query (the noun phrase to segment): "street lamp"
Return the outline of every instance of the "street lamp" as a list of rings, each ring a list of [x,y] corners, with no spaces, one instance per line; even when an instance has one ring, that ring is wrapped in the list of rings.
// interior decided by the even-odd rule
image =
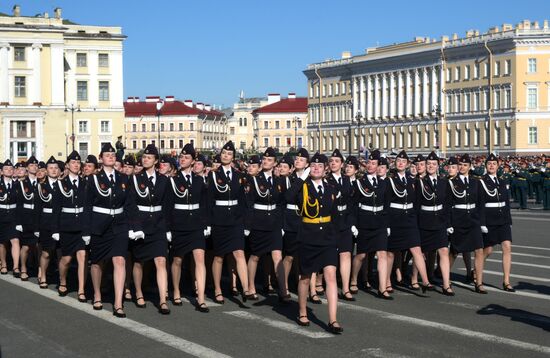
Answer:
[[[157,123],[158,134],[158,138],[157,147],[159,150],[160,153],[160,139],[161,133],[160,124],[161,110],[164,104],[165,103],[161,100],[160,100],[156,103],[157,117],[158,125]]]
[[[357,111],[355,118],[357,125],[358,147],[358,158],[362,157],[361,156],[361,134],[360,127],[362,116],[361,111]]]
[[[434,131],[435,137],[434,149],[439,152],[439,130],[438,123],[440,119],[441,115],[441,111],[439,106],[437,103],[433,105],[432,112],[432,116],[434,117],[435,125]]]
[[[71,106],[66,106],[64,111],[67,112],[71,111],[71,117],[72,131],[70,139],[71,139],[72,145],[72,151],[76,150],[75,149],[75,145],[74,144],[75,140],[74,125],[74,112],[81,112],[80,105],[79,105],[75,107],[74,104],[69,105]]]
[[[294,142],[295,150],[298,150],[297,137],[297,131],[298,127],[297,126],[299,118],[300,117],[296,116],[293,118],[294,130]]]

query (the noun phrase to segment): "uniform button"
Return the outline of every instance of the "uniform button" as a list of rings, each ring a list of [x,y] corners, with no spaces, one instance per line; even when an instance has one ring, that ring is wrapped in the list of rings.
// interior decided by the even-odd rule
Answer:
[[[320,205],[321,208],[323,208],[323,205]]]
[[[113,194],[113,197],[116,197],[116,194]]]
[[[323,227],[321,225],[320,230],[323,230]]]

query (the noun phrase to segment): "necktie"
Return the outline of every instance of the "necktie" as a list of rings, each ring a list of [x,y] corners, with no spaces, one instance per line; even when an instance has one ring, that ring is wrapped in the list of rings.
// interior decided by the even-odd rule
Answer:
[[[375,186],[376,188],[377,184],[376,177],[372,177],[372,182],[373,186]]]
[[[191,186],[191,177],[188,173],[186,176],[186,179],[188,186]]]
[[[11,183],[8,183],[7,186],[7,190],[10,191],[11,189]]]
[[[437,185],[437,181],[436,178],[433,178],[433,183],[434,189]]]
[[[468,178],[466,177],[464,177],[464,181],[465,185],[466,185],[470,184],[468,182]]]
[[[323,187],[324,186],[320,185],[318,187],[318,192],[322,197],[323,193]]]
[[[112,174],[110,174],[109,177],[110,177],[110,181],[111,185],[114,185],[115,183],[114,179],[114,175]]]
[[[75,180],[74,178],[72,182],[74,187],[77,188],[78,188],[77,182],[76,178]]]
[[[404,176],[403,175],[402,180],[403,184],[406,185],[407,185],[406,177]]]
[[[338,180],[338,182],[341,186],[342,184],[342,178],[341,176]]]
[[[226,175],[229,181],[231,181],[231,172],[229,169],[226,173]]]
[[[498,186],[499,184],[497,177],[495,176],[493,179],[495,184]]]
[[[154,176],[149,176],[149,181],[151,185],[154,185]]]
[[[268,182],[271,187],[272,185],[272,177],[270,177],[272,176],[268,177]]]

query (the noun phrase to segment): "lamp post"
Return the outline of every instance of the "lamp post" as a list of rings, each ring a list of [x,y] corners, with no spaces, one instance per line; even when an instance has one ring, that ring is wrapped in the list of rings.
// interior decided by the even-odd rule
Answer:
[[[71,111],[71,122],[72,130],[70,140],[71,138],[72,146],[72,151],[76,150],[75,149],[75,145],[74,144],[75,140],[74,125],[74,112],[81,112],[80,106],[79,105],[75,107],[74,103],[69,106],[66,106],[64,111],[67,112]]]
[[[295,150],[298,150],[297,137],[297,131],[298,127],[297,126],[299,118],[300,117],[296,116],[293,118],[294,130],[294,142]]]
[[[165,103],[161,100],[159,100],[156,104],[157,116],[158,138],[157,147],[159,150],[160,153],[160,141],[161,131],[160,124],[161,110],[164,104]]]
[[[357,124],[358,148],[358,158],[362,157],[361,156],[361,136],[360,127],[362,116],[361,111],[358,111],[355,117],[355,119]],[[351,126],[350,127],[351,129]]]
[[[438,123],[440,119],[441,115],[441,111],[439,106],[437,103],[433,105],[432,111],[432,115],[434,118],[435,126],[434,130],[435,138],[434,148],[438,153],[439,151],[439,130]]]

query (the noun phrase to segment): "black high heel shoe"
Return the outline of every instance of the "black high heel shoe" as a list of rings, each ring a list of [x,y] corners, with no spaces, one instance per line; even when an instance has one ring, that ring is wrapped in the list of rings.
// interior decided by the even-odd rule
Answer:
[[[223,298],[223,294],[221,293],[215,295],[214,300],[215,303],[223,305],[225,302]],[[218,297],[222,297],[222,299],[218,299]]]
[[[123,312],[123,307],[117,308],[113,307],[113,315],[118,318],[126,318],[126,315],[124,311]]]
[[[418,282],[414,282],[413,284],[412,282],[409,288],[411,290],[415,291],[419,291],[420,289],[421,288],[419,283]]]
[[[478,285],[477,283],[475,286],[475,292],[481,294],[488,294],[488,290],[487,292],[483,287],[482,289],[483,283],[480,284]]]
[[[427,292],[425,291],[434,291],[435,289],[435,287],[433,285],[429,284],[426,285],[424,284],[421,285],[422,292],[423,294]]]
[[[200,312],[203,313],[208,313],[210,311],[208,307],[207,307],[205,303],[198,304],[198,302],[195,307],[195,310]]]
[[[231,291],[231,295],[234,297],[235,297],[239,296],[239,292],[237,288],[238,287],[232,287]]]
[[[183,303],[181,297],[177,297],[172,299],[172,302],[174,306],[183,306]]]
[[[159,313],[163,314],[161,315],[166,315],[170,314],[170,310],[167,303],[165,302],[161,303],[160,302],[159,309]]]
[[[144,309],[145,307],[146,309],[146,305],[144,298],[145,297],[139,297],[137,298],[136,299],[136,307]],[[142,304],[140,304],[137,302],[141,300],[142,300],[145,302]]]
[[[308,327],[310,324],[309,320],[304,322],[300,319],[305,318],[307,319],[307,315],[303,315],[305,316],[299,316],[297,320],[298,325],[302,326],[303,327]]]
[[[100,300],[96,301],[94,301],[93,304],[93,309],[98,311],[103,309],[102,301]],[[98,304],[100,305],[97,305]]]
[[[314,304],[322,304],[322,302],[318,295],[317,294],[311,295],[310,293],[309,297],[309,301]]]
[[[391,296],[390,296],[388,291],[387,290],[382,292],[378,290],[377,295],[378,298],[386,300],[392,300],[395,299]],[[386,293],[388,294],[387,296],[385,295]]]
[[[345,295],[350,294],[351,296],[351,292],[349,291],[345,292],[344,292],[340,294],[340,299],[342,299],[346,301],[349,301],[352,302],[357,300],[353,297],[348,297]]]
[[[65,285],[59,284],[57,291],[59,296],[62,297],[63,297],[67,296],[68,292],[67,286]],[[61,290],[61,288],[65,288],[65,291]]]
[[[503,283],[503,290],[507,292],[516,292],[516,290],[514,289],[510,283]]]
[[[336,326],[334,325],[339,323],[336,321],[332,321],[334,322],[330,322],[328,326],[329,327],[329,331],[334,334],[340,334],[343,332],[343,328],[340,325]]]
[[[446,288],[443,288],[442,293],[446,296],[455,296],[455,292],[453,291],[452,290],[451,286],[450,286]]]

